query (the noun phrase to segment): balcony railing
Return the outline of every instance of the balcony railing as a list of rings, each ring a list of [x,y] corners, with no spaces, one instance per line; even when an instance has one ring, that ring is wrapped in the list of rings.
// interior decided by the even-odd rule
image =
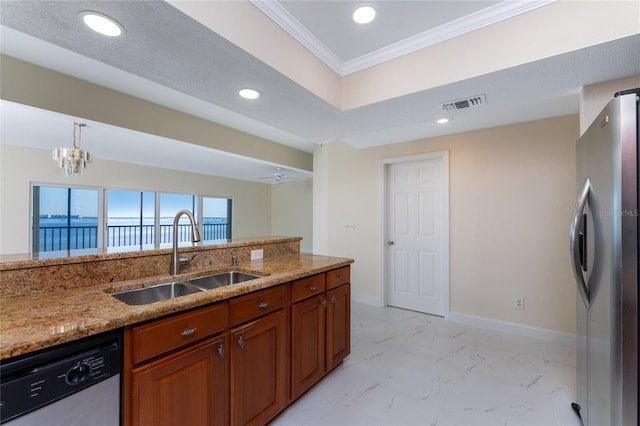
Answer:
[[[39,252],[48,251],[97,248],[97,226],[75,226],[65,227],[39,227]],[[118,225],[108,226],[106,246],[111,247],[150,245],[155,243],[155,225]],[[202,231],[202,240],[228,239],[228,223],[217,223],[215,224],[204,224]],[[171,243],[173,238],[173,224],[166,225],[160,224],[159,244]],[[189,242],[191,238],[191,224],[178,224],[178,242]]]

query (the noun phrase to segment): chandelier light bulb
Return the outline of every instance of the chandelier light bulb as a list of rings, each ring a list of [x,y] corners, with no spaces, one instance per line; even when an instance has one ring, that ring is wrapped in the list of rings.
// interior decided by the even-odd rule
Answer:
[[[93,163],[93,155],[88,151],[80,149],[79,145],[81,138],[81,129],[87,125],[78,122],[74,122],[73,137],[73,145],[69,148],[61,147],[53,149],[52,158],[58,162],[58,166],[65,170],[65,175],[81,175],[84,169],[86,169],[88,163]],[[78,141],[76,144],[76,129],[78,129]]]

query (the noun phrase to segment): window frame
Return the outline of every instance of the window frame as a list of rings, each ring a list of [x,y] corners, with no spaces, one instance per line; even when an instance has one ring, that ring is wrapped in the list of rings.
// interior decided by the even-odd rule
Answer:
[[[36,227],[35,213],[39,208],[34,197],[35,188],[47,187],[68,189],[97,190],[98,196],[97,249],[124,248],[136,248],[140,250],[152,250],[159,249],[161,245],[168,243],[160,243],[160,204],[161,194],[174,194],[185,195],[193,197],[193,212],[197,222],[200,233],[204,235],[203,198],[213,198],[227,200],[227,207],[226,239],[232,238],[232,214],[233,198],[226,196],[166,191],[108,187],[84,185],[53,183],[31,182],[29,192],[30,213],[29,228],[29,249],[31,254],[48,252],[43,250],[36,251],[34,237],[40,226]],[[109,246],[108,235],[108,190],[125,191],[154,194],[154,244],[142,244],[142,238],[140,244]]]
[[[40,216],[39,205],[39,197],[38,200],[38,207],[33,204],[35,204],[34,193],[34,188],[39,187],[60,188],[70,190],[76,189],[83,190],[96,190],[98,195],[98,204],[97,209],[98,215],[96,236],[97,248],[104,247],[104,242],[102,232],[99,231],[104,227],[104,219],[102,214],[104,206],[103,188],[101,187],[86,185],[67,185],[56,183],[50,183],[30,182],[29,209],[29,225],[29,253],[38,253],[47,252],[42,250],[34,251],[36,226],[35,223],[35,217],[36,209],[38,209],[38,217]],[[67,248],[63,250],[76,250]],[[37,230],[39,231],[40,227],[38,225]],[[50,252],[55,250],[49,250]]]

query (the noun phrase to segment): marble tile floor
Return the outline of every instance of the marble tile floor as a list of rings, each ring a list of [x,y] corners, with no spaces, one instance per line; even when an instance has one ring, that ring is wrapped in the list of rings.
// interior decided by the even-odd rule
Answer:
[[[441,318],[389,307],[384,308],[354,303],[352,307],[352,351],[348,358],[328,376],[303,396],[270,424],[277,426],[300,425],[391,425],[395,426],[414,425],[453,426],[490,425],[579,426],[580,422],[569,406],[575,397],[575,348],[565,345],[450,323]]]

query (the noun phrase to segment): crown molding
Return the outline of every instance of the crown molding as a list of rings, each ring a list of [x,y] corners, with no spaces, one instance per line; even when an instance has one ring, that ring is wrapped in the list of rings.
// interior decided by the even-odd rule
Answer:
[[[497,4],[449,22],[440,26],[384,47],[346,62],[341,61],[333,52],[304,26],[276,0],[248,0],[339,75],[345,76],[430,46],[535,9],[553,3],[558,0],[505,0]]]
[[[342,61],[319,39],[304,26],[286,9],[277,1],[273,0],[249,0],[251,3],[271,19],[328,66],[335,72],[342,76],[342,72],[344,65]]]
[[[558,0],[535,0],[529,1],[507,0],[452,21],[424,32],[384,47],[344,63],[342,69],[342,76],[347,75],[379,64],[470,32],[552,3]]]

